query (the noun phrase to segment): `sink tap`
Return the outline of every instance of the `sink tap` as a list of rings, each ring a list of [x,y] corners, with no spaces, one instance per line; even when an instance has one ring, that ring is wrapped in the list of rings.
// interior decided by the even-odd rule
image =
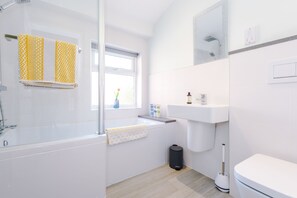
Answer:
[[[203,105],[207,105],[207,94],[200,94],[200,97],[195,99],[198,101],[200,101],[200,104]]]
[[[207,94],[201,94],[201,105],[207,105]]]

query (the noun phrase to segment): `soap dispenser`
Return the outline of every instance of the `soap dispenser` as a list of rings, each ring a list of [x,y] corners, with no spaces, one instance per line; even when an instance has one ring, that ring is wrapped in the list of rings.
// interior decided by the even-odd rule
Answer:
[[[192,104],[192,97],[190,92],[188,92],[187,97],[187,104]]]

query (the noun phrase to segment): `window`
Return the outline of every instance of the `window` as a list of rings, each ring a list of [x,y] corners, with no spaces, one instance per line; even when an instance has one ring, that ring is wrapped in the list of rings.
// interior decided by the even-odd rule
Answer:
[[[127,51],[116,49],[117,48],[106,47],[105,62],[105,103],[107,107],[112,107],[115,99],[115,94],[118,89],[120,89],[119,98],[120,103],[120,107],[126,108],[132,107],[136,107],[137,96],[136,92],[137,88],[136,83],[137,85],[137,61],[138,53],[132,53]]]
[[[138,58],[138,53],[135,53],[111,47],[106,47],[105,51],[105,104],[107,108],[112,108],[115,100],[117,90],[120,90],[118,98],[120,102],[120,108],[137,108],[137,78],[138,80],[137,74],[138,66],[137,68]],[[93,45],[92,48],[92,65],[93,63],[92,72],[92,107],[98,106],[98,62],[95,61],[98,60],[98,51],[96,47],[93,51]]]

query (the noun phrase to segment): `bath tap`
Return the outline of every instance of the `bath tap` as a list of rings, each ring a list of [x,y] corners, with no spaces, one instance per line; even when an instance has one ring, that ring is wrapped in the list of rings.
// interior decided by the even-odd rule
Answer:
[[[7,89],[7,87],[0,84],[0,93],[2,91],[6,91]]]
[[[1,125],[0,126],[0,136],[2,134],[5,129],[13,129],[17,127],[17,125],[4,125],[3,122],[4,124],[3,120],[0,120]]]
[[[1,97],[0,98],[0,113],[1,117],[0,124],[0,135],[2,134],[5,129],[13,129],[17,127],[17,125],[5,125],[5,120],[3,111]],[[5,91],[7,90],[5,86],[1,85],[0,86],[0,93],[1,91]]]

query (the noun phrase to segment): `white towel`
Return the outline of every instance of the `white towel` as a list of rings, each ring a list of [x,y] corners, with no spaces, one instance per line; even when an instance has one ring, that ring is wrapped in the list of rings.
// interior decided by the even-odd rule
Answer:
[[[58,48],[64,50],[64,47],[57,48],[57,42],[61,43],[62,42],[46,38],[42,38],[42,44],[38,43],[38,47],[43,47],[42,54],[43,59],[39,58],[42,62],[43,60],[42,64],[38,64],[38,72],[43,70],[41,78],[39,72],[39,78],[33,79],[29,79],[27,76],[28,59],[28,38],[36,37],[29,35],[20,35],[19,43],[20,59],[20,73],[23,73],[22,77],[19,81],[26,86],[43,87],[47,88],[70,89],[77,87],[77,83],[69,82],[68,84],[67,77],[65,81],[65,64],[65,63],[61,66],[64,70],[58,74],[59,78],[59,81],[56,81],[57,75],[56,69],[57,71],[56,64],[57,54],[56,52]],[[66,68],[68,71],[74,73],[76,79],[77,71],[77,65],[78,57],[77,52],[74,57],[75,59],[75,66],[74,72],[71,69],[73,68]],[[64,54],[60,52],[58,57],[62,57],[62,61],[65,61]],[[36,51],[37,47],[34,48],[36,41],[32,39],[31,43],[35,44],[31,48]],[[34,55],[30,60],[34,62],[35,60]],[[68,58],[67,60],[72,61],[72,57]],[[67,44],[74,45],[69,43]]]
[[[148,134],[147,125],[141,124],[140,125],[136,125],[128,126],[123,127],[109,128],[105,130],[106,134],[107,134],[108,144],[112,145],[121,143],[138,139],[142,138],[147,137]]]
[[[54,82],[55,80],[55,59],[56,41],[54,40],[45,38],[44,41],[44,81],[47,82]]]

